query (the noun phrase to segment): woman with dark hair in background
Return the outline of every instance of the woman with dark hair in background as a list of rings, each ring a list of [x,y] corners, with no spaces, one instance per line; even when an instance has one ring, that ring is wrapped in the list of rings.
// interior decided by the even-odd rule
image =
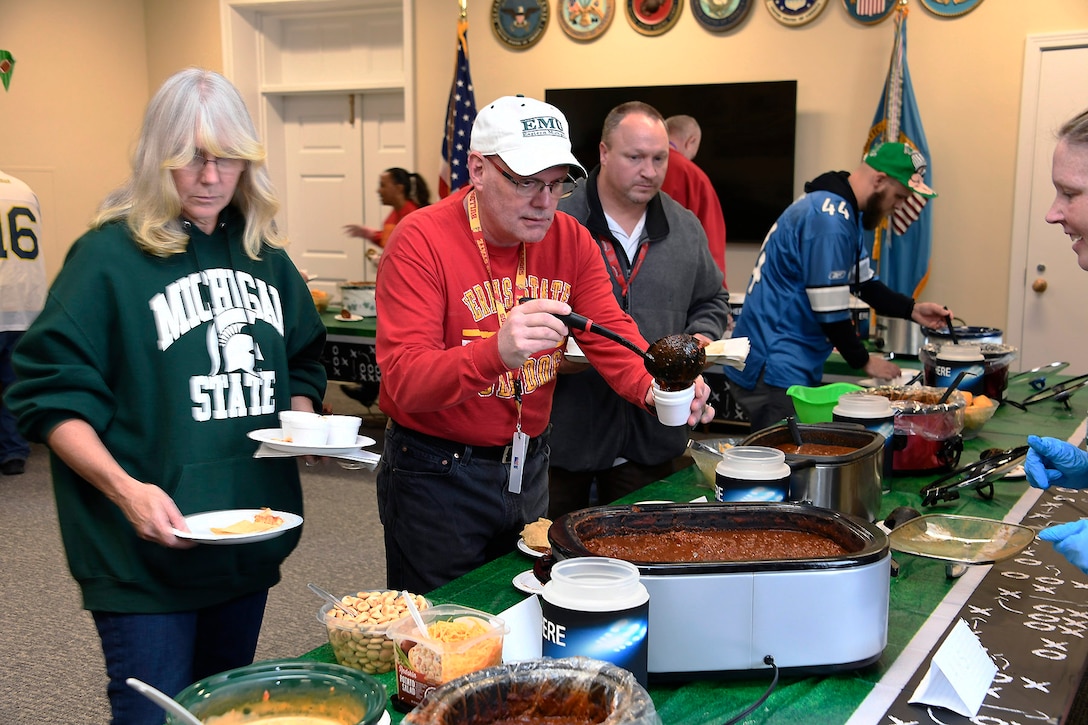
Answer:
[[[399,167],[392,167],[381,173],[378,191],[382,205],[391,206],[393,210],[387,217],[382,228],[378,229],[353,224],[345,225],[344,230],[350,236],[366,239],[384,248],[390,234],[395,227],[407,214],[429,204],[430,200],[428,187],[421,176]],[[366,256],[375,263],[381,254],[379,250],[369,249]]]
[[[261,508],[302,513],[302,489],[294,459],[254,458],[249,431],[277,426],[279,410],[320,411],[327,381],[320,357],[326,332],[303,279],[286,252],[273,220],[279,207],[265,165],[265,152],[239,92],[219,73],[192,68],[169,77],[148,105],[129,179],[103,201],[88,231],[74,243],[38,317],[24,335],[13,357],[18,379],[5,396],[26,438],[48,444],[60,528],[70,568],[100,636],[106,666],[113,725],[161,725],[163,710],[124,684],[132,676],[173,696],[196,680],[252,662],[269,589],[280,580],[280,565],[299,541],[299,528],[262,542],[231,546],[198,546],[188,538],[185,515],[206,511]]]

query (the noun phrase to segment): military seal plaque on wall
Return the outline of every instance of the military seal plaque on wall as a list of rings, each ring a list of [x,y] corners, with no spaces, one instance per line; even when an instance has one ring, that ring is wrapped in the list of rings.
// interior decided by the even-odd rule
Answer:
[[[616,0],[557,0],[558,22],[565,33],[575,40],[584,41],[592,40],[600,36],[610,25],[615,14]]]
[[[754,0],[690,0],[692,12],[698,22],[705,28],[713,32],[724,32],[736,27],[747,15],[752,6]]]
[[[891,15],[899,4],[899,0],[841,0],[848,14],[855,20],[867,25],[874,25],[882,21]]]
[[[790,26],[799,26],[812,21],[823,11],[827,4],[828,0],[765,0],[765,5],[773,17],[782,24]]]
[[[683,5],[683,0],[626,0],[626,7],[627,19],[634,29],[641,34],[649,36],[654,36],[662,34],[674,26],[680,16]]]
[[[983,0],[919,0],[926,10],[941,17],[956,17],[964,15],[973,10],[982,4]]]
[[[547,0],[494,0],[491,13],[492,27],[496,37],[505,44],[516,49],[525,49],[536,43],[542,36],[547,26],[549,11]]]

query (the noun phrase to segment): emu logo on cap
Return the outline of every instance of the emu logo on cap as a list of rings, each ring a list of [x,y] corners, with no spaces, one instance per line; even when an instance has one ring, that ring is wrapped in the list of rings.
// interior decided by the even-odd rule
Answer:
[[[522,133],[524,137],[543,136],[550,135],[565,138],[565,132],[561,123],[557,117],[534,117],[521,120],[522,126]]]

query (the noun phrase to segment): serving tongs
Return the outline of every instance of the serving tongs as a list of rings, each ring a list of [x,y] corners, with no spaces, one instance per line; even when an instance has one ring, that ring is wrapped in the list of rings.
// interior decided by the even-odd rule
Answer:
[[[982,499],[991,500],[994,495],[994,482],[1004,477],[1013,469],[1024,462],[1028,451],[1028,446],[1021,446],[1006,450],[988,451],[994,454],[982,458],[978,461],[956,470],[937,479],[923,487],[920,492],[923,506],[932,506],[942,501],[954,501],[960,497],[960,491],[967,489],[976,491]]]

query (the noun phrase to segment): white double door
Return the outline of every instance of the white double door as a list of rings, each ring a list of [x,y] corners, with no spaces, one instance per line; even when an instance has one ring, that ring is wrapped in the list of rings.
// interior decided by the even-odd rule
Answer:
[[[309,286],[327,291],[335,300],[339,296],[338,283],[345,281],[374,280],[376,267],[364,255],[370,243],[343,233],[344,224],[361,224],[380,229],[391,207],[382,207],[377,192],[380,174],[389,167],[409,168],[408,135],[402,92],[287,96],[282,99],[285,181],[283,219],[290,242],[289,252],[298,267],[319,278]]]

